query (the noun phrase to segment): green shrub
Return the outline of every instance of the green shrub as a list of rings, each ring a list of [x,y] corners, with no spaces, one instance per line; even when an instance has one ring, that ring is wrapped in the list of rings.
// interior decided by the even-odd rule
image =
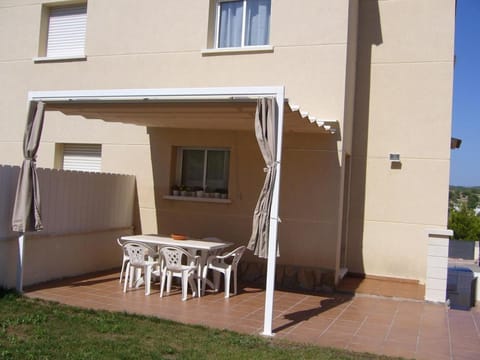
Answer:
[[[454,238],[457,240],[465,240],[476,241],[480,240],[480,218],[475,215],[474,211],[466,206],[462,206],[459,211],[451,210],[448,221],[448,227],[454,231]]]

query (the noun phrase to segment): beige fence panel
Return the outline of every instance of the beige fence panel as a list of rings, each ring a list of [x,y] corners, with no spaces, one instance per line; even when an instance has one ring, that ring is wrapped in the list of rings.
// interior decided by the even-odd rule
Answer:
[[[135,195],[135,176],[45,169],[38,169],[41,198],[41,207],[44,230],[40,232],[27,234],[25,245],[24,270],[24,286],[54,279],[67,277],[92,272],[115,268],[121,264],[122,252],[115,240],[119,236],[132,233]],[[17,244],[17,233],[11,231],[11,218],[19,171],[19,167],[0,166],[0,287],[14,287],[16,282]],[[52,255],[57,260],[52,262]]]
[[[18,176],[20,168],[18,167],[0,165],[0,239],[10,236],[14,234],[11,230],[11,220],[16,189]]]
[[[78,233],[132,226],[133,208],[135,185],[135,178],[131,176],[96,173],[87,173],[70,171],[44,170],[39,173],[39,181],[41,185],[42,210],[45,232],[52,234]]]
[[[48,235],[68,234],[120,228],[132,226],[135,191],[135,176],[124,175],[43,169],[38,169],[40,187],[42,219],[44,227],[43,234]],[[11,217],[19,169],[18,167],[0,166],[0,239],[16,235],[10,230]]]

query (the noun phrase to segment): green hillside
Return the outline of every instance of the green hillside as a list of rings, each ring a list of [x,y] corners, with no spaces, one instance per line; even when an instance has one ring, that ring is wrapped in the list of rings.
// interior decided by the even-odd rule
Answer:
[[[449,193],[449,209],[454,209],[458,210],[464,205],[468,209],[474,210],[479,205],[480,201],[480,186],[472,187],[454,186],[450,186]]]

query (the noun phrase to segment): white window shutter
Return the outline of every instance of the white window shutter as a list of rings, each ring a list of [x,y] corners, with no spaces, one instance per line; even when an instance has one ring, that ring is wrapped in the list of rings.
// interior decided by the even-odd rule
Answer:
[[[48,33],[46,57],[60,57],[85,56],[85,44],[87,13],[87,8],[85,4],[83,5],[54,8],[50,10]]]
[[[64,144],[63,157],[63,170],[70,170],[92,172],[101,172],[101,145],[97,144]]]

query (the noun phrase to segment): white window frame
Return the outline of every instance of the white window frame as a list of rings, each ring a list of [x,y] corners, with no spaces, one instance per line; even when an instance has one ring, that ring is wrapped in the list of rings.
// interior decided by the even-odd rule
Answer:
[[[45,6],[44,13],[43,27],[41,41],[43,43],[40,57],[34,58],[35,62],[67,60],[82,60],[86,59],[85,51],[87,28],[87,2],[80,2],[76,3],[71,3],[64,5],[59,5]],[[54,30],[51,29],[52,22],[56,26]]]
[[[102,144],[92,144],[70,143],[64,143],[62,147],[62,161],[61,168],[64,170],[91,172],[102,172]],[[67,159],[68,164],[65,163]]]
[[[240,1],[238,0],[216,0],[216,7],[215,30],[215,41],[214,45],[215,49],[233,49],[237,47],[219,47],[220,26],[221,8],[221,3]],[[247,2],[249,0],[243,0],[242,17],[242,30],[241,43],[240,48],[256,48],[269,47],[269,44],[259,45],[245,45],[246,22]]]
[[[231,150],[228,148],[219,147],[221,148],[213,147],[178,147],[177,150],[176,173],[176,185],[179,186],[183,185],[182,173],[183,163],[183,150],[195,150],[204,151],[204,159],[203,172],[202,187],[204,191],[208,189],[206,188],[207,176],[207,161],[208,151],[220,151],[228,153],[228,166],[230,163],[230,158]],[[229,181],[230,169],[226,167],[226,174],[227,178],[225,180],[226,184],[226,188],[227,194],[229,191]],[[215,190],[214,188],[210,190]]]

